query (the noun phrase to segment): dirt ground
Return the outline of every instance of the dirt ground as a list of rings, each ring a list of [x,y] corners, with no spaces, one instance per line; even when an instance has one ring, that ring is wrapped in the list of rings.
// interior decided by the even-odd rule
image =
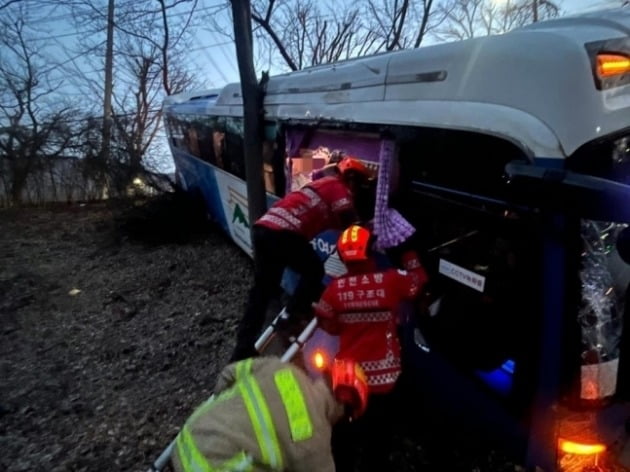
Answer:
[[[195,208],[171,199],[165,203],[64,205],[43,209],[0,210],[0,471],[143,471],[177,433],[181,424],[197,405],[211,394],[215,376],[227,361],[252,274],[250,259],[203,219]],[[392,470],[419,471],[484,471],[515,470],[513,465],[486,451],[432,450],[420,442],[432,435],[419,431],[418,436],[397,437],[399,447],[392,455]]]

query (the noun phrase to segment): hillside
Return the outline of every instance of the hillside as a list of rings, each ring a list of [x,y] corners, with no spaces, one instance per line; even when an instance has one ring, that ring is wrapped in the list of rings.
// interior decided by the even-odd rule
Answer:
[[[103,204],[0,211],[0,409],[0,471],[143,471],[177,432],[194,407],[210,395],[216,374],[230,355],[237,320],[240,316],[251,277],[251,261],[193,209],[179,201],[168,200],[136,206]],[[392,470],[479,471],[510,470],[514,467],[483,451],[452,450],[450,443],[431,444],[431,431],[422,431],[422,423],[413,423],[414,434],[399,437],[400,448],[392,456]]]

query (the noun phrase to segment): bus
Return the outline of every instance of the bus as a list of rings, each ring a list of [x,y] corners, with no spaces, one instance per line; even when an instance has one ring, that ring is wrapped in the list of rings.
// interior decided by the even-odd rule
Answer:
[[[360,158],[377,173],[378,200],[370,215],[390,232],[386,219],[393,209],[416,229],[412,243],[422,256],[431,280],[429,313],[415,319],[402,333],[404,353],[423,390],[423,398],[447,422],[490,432],[529,466],[565,471],[630,470],[630,307],[625,303],[630,276],[630,9],[622,8],[541,22],[499,35],[377,55],[323,65],[270,78],[265,91],[262,163],[268,204],[303,185],[339,151]],[[241,86],[236,82],[219,89],[170,96],[164,103],[164,116],[179,183],[188,191],[202,195],[213,219],[251,256],[245,177]],[[318,235],[311,244],[328,262],[327,273],[335,275],[335,231]]]

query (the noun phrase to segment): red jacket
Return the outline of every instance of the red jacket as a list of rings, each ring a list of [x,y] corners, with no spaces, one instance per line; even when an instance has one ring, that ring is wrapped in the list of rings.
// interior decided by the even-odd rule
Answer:
[[[392,389],[400,373],[400,345],[397,333],[399,307],[402,301],[414,299],[420,292],[427,279],[422,269],[423,278],[418,277],[418,272],[410,272],[394,269],[346,275],[332,281],[325,290],[320,300],[315,306],[315,312],[324,330],[340,336],[339,358],[350,358],[360,363],[366,374],[371,393],[386,393]]]
[[[279,230],[286,230],[295,232],[310,240],[318,234],[330,229],[343,229],[349,222],[343,220],[344,213],[350,215],[351,220],[355,213],[352,196],[346,185],[337,177],[332,176],[322,178],[307,185],[296,191],[290,193],[273,205],[255,224]]]

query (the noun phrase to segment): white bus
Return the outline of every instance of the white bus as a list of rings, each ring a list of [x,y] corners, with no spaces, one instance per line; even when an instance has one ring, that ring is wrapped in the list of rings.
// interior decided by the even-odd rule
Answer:
[[[269,202],[306,183],[336,150],[359,157],[379,172],[379,191],[388,195],[388,203],[417,228],[413,241],[431,275],[432,314],[413,321],[403,332],[406,358],[423,390],[423,404],[431,404],[426,413],[439,412],[440,422],[489,434],[531,466],[570,471],[630,469],[630,309],[625,302],[630,278],[628,224],[630,220],[630,9],[624,8],[543,22],[500,35],[373,56],[317,67],[270,78],[265,94],[265,138],[262,163]],[[232,83],[222,89],[169,97],[163,105],[170,143],[181,185],[204,196],[210,213],[239,246],[251,254],[243,148],[241,85]],[[334,252],[335,232],[327,232],[312,242],[325,258]],[[384,206],[363,210],[379,218]]]

